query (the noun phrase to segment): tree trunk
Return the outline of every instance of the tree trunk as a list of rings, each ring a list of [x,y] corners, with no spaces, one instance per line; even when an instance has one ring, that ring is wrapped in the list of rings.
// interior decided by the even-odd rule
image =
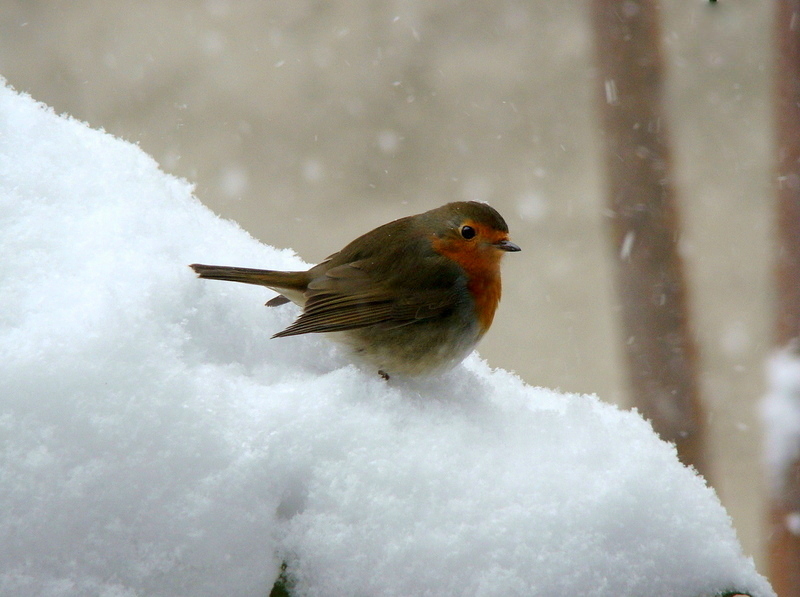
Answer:
[[[775,104],[777,197],[776,296],[776,341],[778,348],[783,349],[800,340],[800,0],[782,0],[775,4],[775,33],[776,51],[774,100]],[[779,597],[800,597],[800,489],[800,445],[797,445],[793,460],[789,458],[784,470],[772,471],[774,477],[769,510],[768,548],[771,581]]]
[[[692,465],[702,474],[707,475],[704,447],[705,426],[699,398],[695,346],[690,326],[682,263],[678,250],[680,230],[671,165],[667,121],[662,105],[663,72],[658,7],[655,0],[593,0],[591,8],[598,67],[598,98],[606,163],[608,203],[611,211],[611,229],[616,259],[616,276],[633,404],[651,421],[657,433],[664,439],[675,443],[682,462]]]

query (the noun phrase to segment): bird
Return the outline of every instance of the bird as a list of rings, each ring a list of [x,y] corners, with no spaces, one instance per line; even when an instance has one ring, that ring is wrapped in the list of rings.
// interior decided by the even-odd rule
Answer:
[[[470,354],[491,325],[501,296],[500,261],[505,253],[520,251],[520,247],[509,240],[508,226],[502,216],[489,204],[473,201],[451,202],[426,212],[397,219],[367,232],[307,271],[279,271],[201,264],[190,265],[199,278],[238,282],[264,286],[279,294],[265,304],[272,307],[292,302],[302,307],[302,313],[290,326],[271,337],[279,338],[311,333],[323,333],[349,346],[358,360],[375,367],[384,380],[393,375],[414,377],[432,375],[451,369]]]

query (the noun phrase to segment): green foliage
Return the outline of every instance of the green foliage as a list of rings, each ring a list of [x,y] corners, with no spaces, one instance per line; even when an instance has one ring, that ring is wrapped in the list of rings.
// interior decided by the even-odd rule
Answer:
[[[281,572],[272,589],[268,597],[291,597],[290,589],[292,588],[292,583],[288,578],[286,572],[287,567],[286,562],[283,562],[281,566]]]

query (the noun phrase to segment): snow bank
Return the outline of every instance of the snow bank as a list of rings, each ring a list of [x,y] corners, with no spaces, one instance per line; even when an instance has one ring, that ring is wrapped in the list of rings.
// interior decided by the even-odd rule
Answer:
[[[338,348],[319,336],[269,340],[297,315],[294,306],[265,309],[266,290],[197,279],[186,264],[200,262],[291,269],[304,265],[293,253],[261,245],[232,223],[217,218],[191,196],[191,186],[164,174],[139,148],[54,113],[5,87],[0,93],[0,519],[0,595],[267,596],[284,560],[298,595],[364,596],[381,595],[629,595],[700,596],[738,589],[762,596],[775,594],[742,553],[726,513],[713,493],[635,413],[623,412],[590,396],[565,395],[529,386],[505,371],[492,371],[475,356],[440,380],[387,382],[349,364]]]

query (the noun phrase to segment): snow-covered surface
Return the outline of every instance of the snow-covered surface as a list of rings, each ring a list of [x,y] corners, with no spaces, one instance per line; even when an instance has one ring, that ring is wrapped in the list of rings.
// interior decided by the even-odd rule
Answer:
[[[774,491],[778,494],[782,493],[782,487],[790,466],[800,458],[800,345],[794,344],[774,354],[767,363],[767,381],[769,390],[761,404],[761,413],[765,428],[765,458],[769,475]]]
[[[298,314],[292,305],[268,310],[264,289],[196,279],[186,263],[201,262],[294,269],[304,264],[292,253],[261,245],[232,223],[218,219],[191,196],[191,186],[164,174],[139,148],[55,114],[6,87],[0,95],[0,595],[207,596],[267,596],[284,560],[300,595],[362,596],[385,595],[627,595],[700,596],[740,589],[762,597],[775,594],[741,551],[728,517],[714,494],[635,413],[621,411],[590,396],[567,395],[529,386],[503,370],[492,371],[475,354],[449,374],[427,381],[384,380],[347,362],[346,355],[322,336],[268,339]]]

